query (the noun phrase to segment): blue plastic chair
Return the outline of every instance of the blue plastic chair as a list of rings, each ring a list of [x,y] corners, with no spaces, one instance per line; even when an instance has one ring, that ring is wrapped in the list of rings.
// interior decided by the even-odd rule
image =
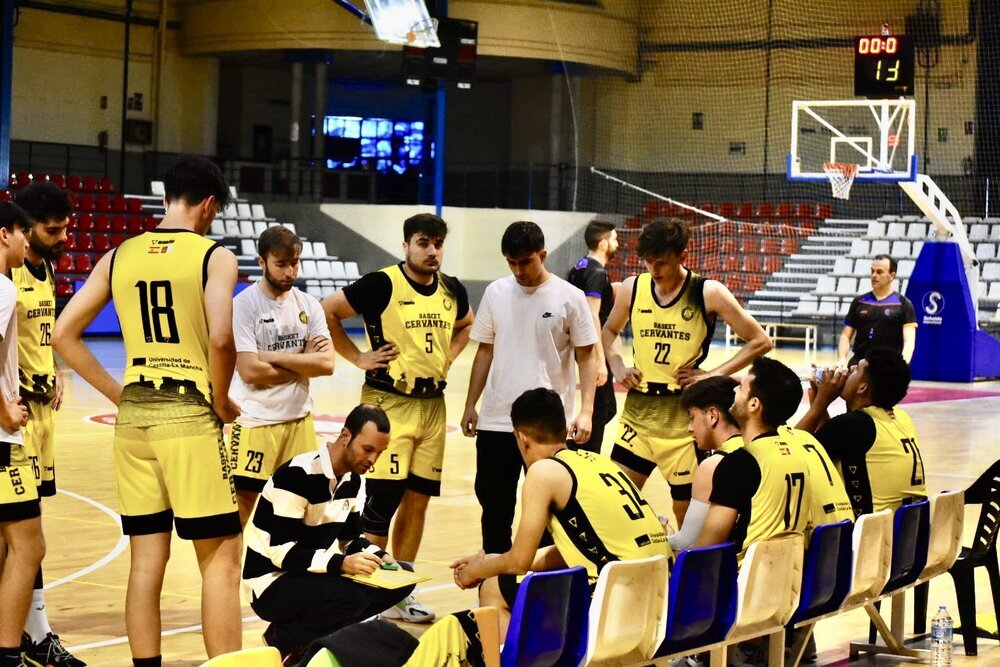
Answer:
[[[586,652],[590,595],[587,573],[583,567],[569,569],[529,574],[520,584],[512,611],[510,624],[501,656],[501,667],[578,667]]]
[[[738,592],[736,550],[732,542],[681,551],[677,556],[668,584],[668,607],[665,639],[656,653],[657,658],[723,641],[728,634],[735,620]]]
[[[929,535],[929,500],[924,500],[899,507],[894,514],[892,559],[889,579],[882,591],[884,595],[903,588],[917,581],[925,566],[927,557]]]
[[[850,590],[852,573],[852,546],[853,524],[847,519],[837,523],[818,526],[812,534],[804,563],[799,605],[791,620],[793,624],[821,616],[839,609]]]

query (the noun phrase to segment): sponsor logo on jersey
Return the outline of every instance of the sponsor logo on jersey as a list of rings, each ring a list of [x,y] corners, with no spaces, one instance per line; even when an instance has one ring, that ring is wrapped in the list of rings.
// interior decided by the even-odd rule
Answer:
[[[398,303],[399,306],[404,306],[415,305],[415,302],[411,300],[399,300]]]
[[[696,311],[695,307],[690,305],[686,305],[681,312],[681,316],[684,321],[691,321],[695,317]]]
[[[647,309],[641,308],[637,311],[641,314],[650,314],[653,312],[652,309]]]
[[[542,318],[544,319],[553,317],[552,316],[552,313],[550,312],[546,312],[542,314]]]
[[[451,310],[453,306],[453,302],[451,299],[445,298],[444,298],[442,303],[444,310],[449,311]]]
[[[300,311],[299,315],[298,316],[299,321],[303,324],[308,324],[309,321],[307,313],[304,311]]]
[[[260,321],[261,324],[267,324],[274,323],[274,319],[273,317],[271,318],[262,318]]]

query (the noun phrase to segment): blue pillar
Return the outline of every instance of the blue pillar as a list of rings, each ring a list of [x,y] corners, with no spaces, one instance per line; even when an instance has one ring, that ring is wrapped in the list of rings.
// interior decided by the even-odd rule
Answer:
[[[0,0],[0,189],[9,188],[10,158],[10,138],[12,82],[13,39],[15,0]]]
[[[435,164],[434,195],[435,211],[438,216],[442,215],[444,192],[445,166],[445,143],[447,104],[447,81],[438,81],[435,102]],[[438,0],[438,19],[447,18],[447,0]]]

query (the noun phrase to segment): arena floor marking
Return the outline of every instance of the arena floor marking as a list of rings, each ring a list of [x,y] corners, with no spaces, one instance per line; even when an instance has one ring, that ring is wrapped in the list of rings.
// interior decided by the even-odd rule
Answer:
[[[122,636],[106,640],[84,644],[69,646],[67,648],[73,651],[81,651],[90,649],[106,647],[128,643],[128,636]],[[188,626],[166,630],[161,632],[161,637],[165,637],[193,632],[197,632],[202,630],[202,624]],[[258,621],[260,618],[255,615],[241,618],[243,623]]]
[[[57,492],[88,504],[100,510],[112,518],[119,528],[120,536],[119,540],[115,547],[99,560],[86,567],[81,569],[74,573],[50,583],[44,585],[45,590],[51,589],[80,578],[103,567],[118,557],[128,545],[128,540],[125,535],[121,533],[121,520],[117,512],[94,500],[64,489],[58,489]]]

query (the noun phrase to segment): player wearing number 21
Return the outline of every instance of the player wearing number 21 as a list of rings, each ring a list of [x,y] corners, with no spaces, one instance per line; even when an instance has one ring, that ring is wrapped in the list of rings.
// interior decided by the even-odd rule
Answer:
[[[899,351],[881,345],[870,349],[862,360],[848,371],[827,369],[820,384],[812,381],[809,393],[810,408],[797,427],[816,433],[817,439],[838,464],[850,494],[850,499],[856,515],[897,508],[903,504],[927,497],[923,464],[914,426],[909,415],[896,405],[906,396],[911,377],[909,367]],[[846,402],[848,411],[831,419],[826,409],[839,395]]]
[[[656,221],[645,226],[638,239],[637,252],[645,263],[647,272],[626,279],[616,294],[615,304],[603,328],[602,340],[614,378],[628,390],[611,456],[640,489],[656,467],[670,486],[675,518],[681,526],[691,497],[691,485],[697,462],[693,439],[688,430],[688,415],[679,402],[682,389],[707,375],[731,375],[771,349],[771,342],[759,324],[743,309],[729,290],[720,282],[704,278],[685,267],[690,231],[685,223],[674,221]],[[707,355],[717,319],[721,318],[746,342],[736,355],[709,371],[698,368]],[[626,367],[622,357],[612,345],[629,320],[633,331],[633,368]]]
[[[755,360],[737,388],[730,412],[739,424],[744,446],[723,458],[718,464],[713,476],[709,510],[693,548],[731,541],[738,547],[740,562],[750,545],[782,532],[808,533],[812,527],[854,518],[844,485],[822,447],[809,433],[785,426],[785,422],[795,413],[802,396],[802,386],[796,373],[776,360],[764,357]]]
[[[100,260],[82,289],[73,297],[56,322],[52,343],[77,373],[119,407],[114,438],[114,460],[123,530],[130,538],[132,564],[126,600],[126,625],[133,658],[143,665],[160,665],[160,593],[174,524],[179,537],[193,542],[203,580],[201,605],[205,644],[209,657],[241,648],[240,587],[241,530],[228,453],[222,434],[222,423],[232,421],[240,413],[228,395],[236,358],[232,326],[232,304],[238,269],[234,254],[204,236],[218,212],[232,198],[224,178],[215,163],[199,157],[181,157],[164,175],[166,215],[155,229],[130,238]],[[85,329],[112,297],[122,328],[126,361],[123,386],[109,374],[81,339]]]
[[[593,586],[605,564],[614,561],[639,559],[661,555],[673,557],[666,535],[655,513],[629,478],[610,459],[585,450],[570,450],[567,445],[567,428],[563,404],[559,394],[550,389],[536,388],[525,392],[513,401],[511,419],[518,449],[527,469],[521,495],[521,514],[513,545],[504,553],[487,554],[483,551],[456,560],[453,564],[455,584],[464,589],[480,585],[480,604],[500,609],[501,622],[500,635],[505,636],[518,586],[517,577],[529,571],[544,571],[583,566]],[[555,544],[538,549],[538,545],[547,527]]]

